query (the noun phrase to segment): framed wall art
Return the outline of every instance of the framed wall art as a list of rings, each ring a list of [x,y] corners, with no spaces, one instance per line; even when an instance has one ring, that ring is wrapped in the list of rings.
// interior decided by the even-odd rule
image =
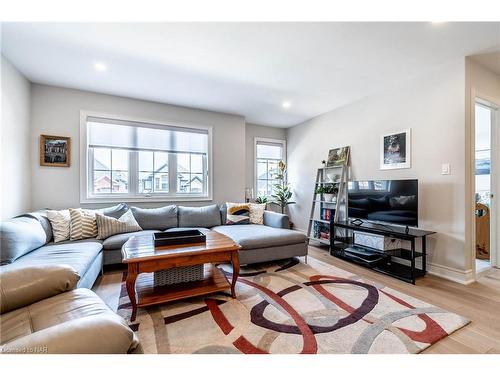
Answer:
[[[40,135],[40,165],[42,166],[65,167],[70,167],[71,147],[71,141],[70,137],[46,135]]]
[[[381,136],[380,143],[380,169],[384,170],[391,169],[396,169],[411,168],[411,129],[407,129]]]
[[[349,146],[345,146],[338,148],[329,150],[328,158],[327,163],[326,162],[327,167],[347,165],[349,162],[349,153],[350,149]]]

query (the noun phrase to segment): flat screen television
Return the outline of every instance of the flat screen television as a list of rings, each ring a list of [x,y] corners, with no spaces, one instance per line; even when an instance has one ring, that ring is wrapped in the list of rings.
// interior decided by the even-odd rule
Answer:
[[[348,216],[352,219],[359,219],[363,221],[391,223],[406,226],[418,226],[418,179],[410,179],[408,180],[376,180],[352,181],[348,183]]]

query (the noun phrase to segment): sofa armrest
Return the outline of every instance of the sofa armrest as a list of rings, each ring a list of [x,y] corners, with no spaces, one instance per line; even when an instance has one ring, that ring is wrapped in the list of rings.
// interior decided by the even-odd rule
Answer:
[[[5,313],[15,309],[20,308],[75,288],[80,278],[74,269],[66,265],[51,265],[49,266],[37,266],[21,268],[16,268],[0,272],[0,313]]]
[[[264,213],[264,225],[277,228],[290,229],[290,223],[288,215],[278,213],[271,211],[267,211],[267,209]]]
[[[105,316],[99,315],[83,317],[46,328],[33,333],[8,342],[0,347],[0,353],[8,354],[22,354],[27,353],[38,354],[125,354],[130,352],[138,353],[142,351],[135,333],[123,322],[119,316],[112,316],[111,313]]]

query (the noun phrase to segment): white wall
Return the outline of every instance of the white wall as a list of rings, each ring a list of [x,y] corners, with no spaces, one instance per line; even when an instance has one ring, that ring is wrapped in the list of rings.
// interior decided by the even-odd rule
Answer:
[[[30,193],[31,181],[30,146],[29,132],[30,120],[30,83],[2,54],[1,59],[1,104],[0,157],[0,219],[6,219],[29,210],[31,206],[31,197]]]
[[[30,136],[32,171],[32,209],[79,207],[79,140],[80,110],[85,110],[164,121],[189,123],[213,126],[214,202],[233,201],[240,201],[244,200],[245,176],[245,122],[243,117],[239,116],[182,107],[64,88],[32,84],[32,119]],[[71,168],[41,167],[38,161],[39,134],[68,136],[72,138]],[[192,205],[205,205],[211,202],[193,202]],[[166,203],[155,203],[142,206],[158,206]],[[183,205],[188,203],[176,202]]]
[[[317,117],[287,130],[289,179],[294,191],[297,204],[290,207],[292,219],[299,229],[306,229],[310,210],[316,170],[327,156],[329,149],[346,145],[351,147],[352,166],[351,175],[353,179],[394,179],[417,178],[419,182],[419,226],[439,233],[429,238],[430,255],[428,261],[435,273],[457,274],[461,278],[467,269],[464,260],[464,238],[465,228],[464,193],[465,169],[464,164],[465,124],[465,63],[462,59],[434,71],[428,76],[402,83],[388,91],[365,99]],[[412,128],[412,169],[385,171],[379,170],[379,139],[382,134],[408,128]],[[441,175],[441,163],[451,163],[451,175]]]
[[[246,126],[246,164],[245,168],[246,172],[246,177],[245,179],[247,188],[255,188],[255,163],[254,142],[255,138],[269,138],[282,140],[286,139],[286,128],[280,128],[264,126],[255,124],[247,123]]]

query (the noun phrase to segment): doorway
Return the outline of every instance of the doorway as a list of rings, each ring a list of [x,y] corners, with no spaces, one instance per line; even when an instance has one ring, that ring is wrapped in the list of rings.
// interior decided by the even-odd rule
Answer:
[[[497,172],[499,156],[497,149],[497,132],[498,108],[495,104],[476,97],[475,108],[475,200],[475,251],[476,275],[486,272],[494,266],[497,266],[497,248],[496,227],[497,209],[495,192],[497,191]]]

